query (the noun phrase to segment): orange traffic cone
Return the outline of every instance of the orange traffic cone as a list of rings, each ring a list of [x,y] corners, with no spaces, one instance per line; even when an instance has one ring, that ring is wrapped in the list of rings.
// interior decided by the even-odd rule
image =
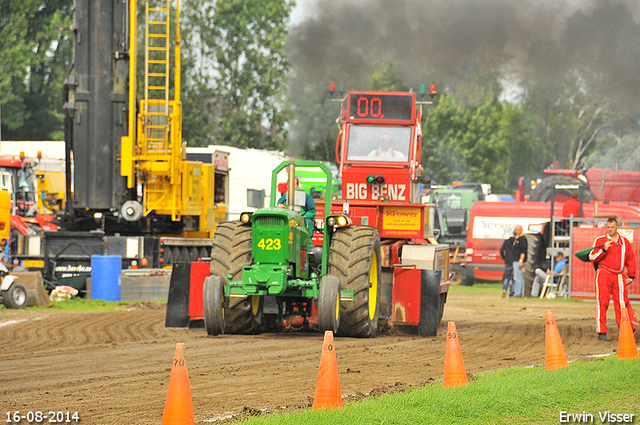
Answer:
[[[443,388],[455,387],[460,385],[464,385],[468,384],[468,379],[461,351],[455,323],[456,322],[448,322],[444,370]]]
[[[317,382],[312,410],[317,410],[325,407],[329,410],[335,408],[342,408],[343,406],[338,374],[337,363],[333,335],[333,331],[327,330],[325,333]]]
[[[568,361],[560,336],[553,314],[551,310],[547,310],[546,313],[545,338],[545,364],[546,370],[553,370],[568,366]]]
[[[161,425],[178,425],[195,424],[192,404],[192,400],[184,347],[184,343],[177,343],[168,389]]]
[[[623,307],[621,311],[620,328],[618,346],[618,359],[635,359],[639,358],[638,352],[627,308]]]

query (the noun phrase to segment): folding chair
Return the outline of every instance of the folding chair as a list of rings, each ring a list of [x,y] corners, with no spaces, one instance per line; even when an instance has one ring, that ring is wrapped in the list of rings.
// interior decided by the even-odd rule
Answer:
[[[548,274],[541,289],[540,298],[544,298],[547,289],[552,290],[548,293],[564,294],[567,290],[566,285],[568,274],[567,268],[565,268],[557,275],[553,279],[551,274]]]
[[[545,292],[550,288],[555,288],[557,284],[553,281],[552,276],[551,274],[547,274],[545,280],[541,289],[539,298],[541,298],[541,299],[545,297]]]

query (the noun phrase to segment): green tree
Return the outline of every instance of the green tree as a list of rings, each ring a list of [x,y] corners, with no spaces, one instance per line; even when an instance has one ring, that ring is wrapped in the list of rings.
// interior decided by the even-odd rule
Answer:
[[[477,107],[463,106],[459,104],[450,96],[441,96],[435,106],[424,108],[422,164],[434,181],[445,185],[456,180],[490,183],[496,191],[510,191],[516,187],[519,176],[535,174],[542,162],[538,140],[534,133],[535,127],[530,114],[520,106],[498,101],[496,96]]]
[[[186,83],[185,110],[191,109],[186,118],[186,129],[190,121],[198,123],[205,133],[188,130],[185,137],[201,144],[212,142],[236,146],[275,149],[284,149],[288,116],[284,101],[286,72],[289,66],[282,50],[287,34],[287,21],[293,5],[292,0],[218,0],[213,8],[211,1],[194,1],[185,13],[186,33],[193,39],[186,47],[186,56],[194,55],[186,64],[187,74],[192,80]]]
[[[502,101],[502,110],[500,122],[500,127],[502,135],[507,144],[508,152],[505,162],[506,172],[504,185],[494,188],[495,191],[502,190],[508,192],[517,187],[519,177],[523,176],[529,180],[538,176],[540,170],[543,169],[549,159],[549,157],[542,147],[541,141],[536,133],[535,118],[531,112],[522,105]]]
[[[433,179],[440,183],[449,183],[454,180],[473,181],[492,184],[499,187],[503,185],[506,177],[506,160],[509,148],[500,131],[501,106],[496,98],[476,108],[459,106],[450,96],[441,96],[435,108],[427,108],[423,132],[423,148],[422,159],[423,165]]]
[[[20,1],[0,0],[0,86],[2,139],[23,140],[63,139],[63,102],[61,96],[63,79],[71,61],[73,33],[67,29],[73,25],[73,0],[24,0]]]
[[[221,102],[217,99],[213,74],[213,55],[202,39],[208,36],[215,11],[214,4],[211,0],[193,0],[182,4],[181,17],[182,51],[182,73],[183,77],[181,98],[183,103],[183,136],[190,146],[206,146],[214,141],[216,117],[220,115],[217,107]]]
[[[525,92],[524,103],[536,117],[537,131],[549,160],[558,160],[561,167],[578,168],[595,159],[585,160],[599,145],[606,146],[608,142],[617,145],[625,135],[637,132],[639,109],[637,100],[640,93],[637,65],[640,60],[640,24],[635,22],[628,6],[622,2],[599,2],[590,13],[579,10],[568,18],[559,37],[560,43],[554,48],[540,48],[541,55],[537,55],[538,61],[530,63],[524,77]]]

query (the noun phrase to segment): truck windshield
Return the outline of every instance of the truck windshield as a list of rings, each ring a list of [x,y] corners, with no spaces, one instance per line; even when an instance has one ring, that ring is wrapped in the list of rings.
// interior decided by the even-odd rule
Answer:
[[[14,175],[15,188],[11,188],[11,194],[15,190],[19,192],[35,194],[36,190],[35,185],[35,177],[33,169],[30,167],[21,168],[7,167],[0,167],[0,171],[3,176]],[[4,186],[4,180],[3,183]]]
[[[434,202],[439,208],[450,209],[462,209],[462,199],[461,194],[455,193],[457,194],[449,193],[436,193],[434,197]]]
[[[407,162],[408,158],[411,138],[411,127],[391,127],[369,126],[354,125],[349,124],[349,132],[347,154],[347,160],[352,161],[376,161],[399,162]]]

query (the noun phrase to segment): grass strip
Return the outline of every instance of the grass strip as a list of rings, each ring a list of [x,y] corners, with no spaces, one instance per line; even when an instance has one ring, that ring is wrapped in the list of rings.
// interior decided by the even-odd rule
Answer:
[[[410,389],[404,393],[389,394],[348,404],[342,409],[314,412],[309,409],[294,413],[250,418],[240,423],[249,425],[328,424],[336,425],[373,424],[379,425],[436,424],[542,424],[575,423],[579,422],[604,423],[599,416],[607,413],[635,415],[632,423],[640,423],[640,360],[619,360],[614,355],[605,358],[587,362],[573,362],[568,367],[549,372],[542,367],[525,368],[519,367],[481,374],[466,386],[443,390],[440,383]],[[575,419],[567,415],[578,415]]]
[[[44,311],[49,310],[76,311],[98,311],[113,310],[130,308],[137,304],[142,302],[140,301],[117,301],[113,302],[109,301],[97,300],[81,298],[75,298],[73,299],[58,301],[54,301],[52,307],[40,307],[34,306],[24,308],[27,310],[40,310]],[[153,304],[166,304],[166,301],[158,301]],[[0,310],[7,308],[0,303]]]

